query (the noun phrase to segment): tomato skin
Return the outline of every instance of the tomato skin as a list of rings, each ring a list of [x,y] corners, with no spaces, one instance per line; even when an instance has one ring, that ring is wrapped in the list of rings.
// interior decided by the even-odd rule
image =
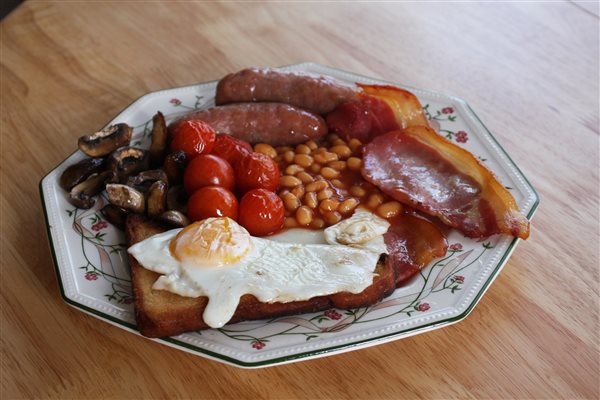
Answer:
[[[199,188],[207,186],[221,186],[233,192],[235,185],[234,171],[230,164],[222,158],[209,154],[203,154],[196,157],[190,162],[185,171],[183,181],[186,192],[191,195]]]
[[[195,191],[190,197],[187,204],[187,216],[192,222],[201,220],[212,217],[228,217],[237,221],[238,217],[238,202],[234,194],[230,191],[222,187],[216,186],[206,186]]]
[[[215,131],[206,123],[200,120],[188,120],[180,123],[177,127],[170,145],[171,151],[183,150],[189,160],[190,160],[201,154],[206,154],[211,152],[215,143],[216,135]]]
[[[243,140],[235,138],[233,136],[226,134],[220,134],[216,136],[215,143],[212,150],[212,154],[223,158],[233,166],[241,159],[253,151],[251,145],[247,142]]]
[[[239,207],[239,222],[252,236],[264,236],[272,234],[282,229],[284,224],[285,212],[283,202],[279,196],[273,192],[265,189],[254,189],[249,191],[242,197]]]
[[[256,152],[252,152],[245,157],[238,161],[234,167],[235,176],[237,187],[242,194],[250,190],[260,188],[266,189],[270,191],[275,191],[279,185],[280,175],[279,169],[275,161],[266,155]]]

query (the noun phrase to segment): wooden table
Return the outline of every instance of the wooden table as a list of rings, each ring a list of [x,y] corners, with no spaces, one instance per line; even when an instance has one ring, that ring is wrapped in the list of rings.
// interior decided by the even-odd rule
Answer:
[[[598,95],[598,4],[559,2],[543,4],[343,4],[95,2],[30,2],[24,3],[1,22],[2,110],[1,184],[2,398],[167,398],[339,398],[462,397],[491,398],[599,398],[599,332]],[[46,236],[38,189],[38,180],[74,150],[77,136],[100,127],[133,100],[150,91],[214,79],[249,65],[275,66],[312,61],[368,75],[458,95],[470,103],[539,192],[542,203],[533,221],[531,239],[521,243],[499,277],[467,320],[441,330],[341,355],[260,370],[237,369],[153,343],[70,308],[61,299]]]

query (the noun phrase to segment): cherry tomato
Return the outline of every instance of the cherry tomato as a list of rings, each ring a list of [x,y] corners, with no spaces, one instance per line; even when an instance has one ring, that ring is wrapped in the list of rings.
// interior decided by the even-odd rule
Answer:
[[[254,189],[249,191],[242,197],[239,208],[239,223],[248,230],[249,233],[254,236],[263,236],[272,234],[282,229],[284,222],[285,214],[283,202],[279,196],[273,192],[265,189]]]
[[[238,217],[238,201],[232,192],[224,188],[217,186],[206,186],[195,191],[190,197],[187,204],[187,216],[192,222],[201,220],[212,217],[221,217],[225,216],[233,219],[237,221]]]
[[[276,190],[279,184],[280,175],[278,166],[274,160],[264,154],[252,152],[237,162],[234,168],[236,181],[238,189],[243,193],[253,189],[262,188],[272,191]]]
[[[210,153],[215,143],[216,133],[208,124],[200,120],[188,120],[180,123],[175,130],[173,139],[170,146],[172,151],[182,150],[185,152],[188,159],[192,159],[201,154],[205,154]]]
[[[187,167],[184,174],[184,187],[187,193],[191,195],[199,188],[207,186],[220,186],[232,191],[235,186],[234,173],[233,169],[228,162],[221,158],[210,154],[202,154],[193,159]]]
[[[218,134],[216,138],[214,146],[212,150],[212,154],[221,157],[234,166],[236,162],[248,154],[252,152],[252,148],[249,143],[243,140],[235,138],[227,134]]]

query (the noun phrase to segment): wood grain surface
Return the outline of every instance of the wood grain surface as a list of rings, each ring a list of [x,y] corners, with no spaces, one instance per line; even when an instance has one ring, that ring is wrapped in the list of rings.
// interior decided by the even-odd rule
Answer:
[[[1,398],[556,398],[599,398],[599,72],[598,7],[597,2],[507,3],[335,3],[65,2],[27,1],[0,23],[1,31],[1,297]],[[56,280],[38,190],[38,180],[75,150],[77,137],[101,127],[128,104],[146,92],[215,79],[243,67],[284,65],[312,61],[367,75],[460,96],[468,101],[539,192],[542,202],[533,220],[531,238],[520,244],[506,266],[472,314],[462,322],[437,331],[349,353],[267,369],[244,370],[217,363],[154,343],[77,311],[63,303]]]

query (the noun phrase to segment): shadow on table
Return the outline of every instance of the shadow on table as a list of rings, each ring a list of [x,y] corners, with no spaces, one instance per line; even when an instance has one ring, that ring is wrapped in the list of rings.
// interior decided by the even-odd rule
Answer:
[[[22,3],[22,0],[4,0],[0,1],[0,20],[3,19],[12,11],[19,5]]]

